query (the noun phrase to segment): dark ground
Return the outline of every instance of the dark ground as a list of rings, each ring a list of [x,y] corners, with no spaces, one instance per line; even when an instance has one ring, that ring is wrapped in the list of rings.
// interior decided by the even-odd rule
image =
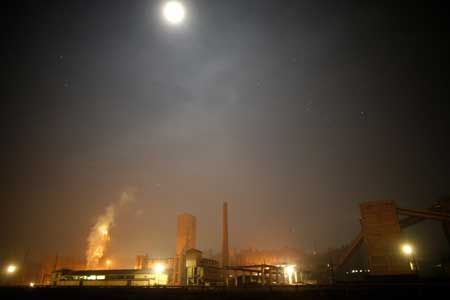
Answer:
[[[118,299],[238,299],[384,299],[444,299],[450,292],[450,283],[435,283],[431,284],[383,284],[361,285],[346,285],[282,288],[284,287],[262,288],[209,289],[183,288],[89,288],[85,287],[63,288],[39,287],[35,288],[17,287],[6,287],[0,288],[0,299],[107,299],[111,300]]]

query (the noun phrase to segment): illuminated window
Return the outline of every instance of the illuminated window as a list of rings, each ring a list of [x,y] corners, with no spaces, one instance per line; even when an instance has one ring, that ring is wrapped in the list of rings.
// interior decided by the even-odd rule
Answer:
[[[96,279],[99,280],[105,280],[105,275],[97,275]]]

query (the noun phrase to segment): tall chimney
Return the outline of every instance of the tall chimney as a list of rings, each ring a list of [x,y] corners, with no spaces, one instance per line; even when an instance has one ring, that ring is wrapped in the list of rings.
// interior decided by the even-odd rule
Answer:
[[[229,266],[229,255],[228,234],[228,217],[227,206],[227,202],[223,202],[223,215],[222,236],[222,266]]]

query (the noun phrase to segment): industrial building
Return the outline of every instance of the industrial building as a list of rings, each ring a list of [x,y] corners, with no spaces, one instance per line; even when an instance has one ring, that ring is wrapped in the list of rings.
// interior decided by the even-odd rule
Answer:
[[[173,281],[174,285],[182,285],[186,284],[186,269],[185,252],[189,249],[196,249],[196,217],[186,213],[184,213],[177,216],[176,249],[175,266],[174,268]]]
[[[223,283],[223,268],[221,268],[217,260],[209,259],[203,257],[202,251],[196,249],[196,236],[197,224],[195,216],[185,213],[183,213],[177,216],[176,249],[176,255],[174,258],[160,259],[152,259],[145,255],[140,255],[136,257],[135,269],[142,270],[148,270],[155,269],[156,265],[161,264],[165,266],[165,273],[169,276],[168,284],[173,285],[218,285]],[[225,243],[223,245],[222,249],[228,249],[227,240],[227,229],[224,229],[223,235]],[[226,225],[226,203],[224,203],[224,225]],[[228,252],[226,252],[224,257],[228,257]]]
[[[190,249],[185,252],[186,262],[186,285],[202,285],[213,286],[222,284],[223,280],[223,269],[219,266],[219,262],[217,260],[202,258],[202,251],[195,249]]]
[[[286,284],[295,282],[296,275],[292,265],[288,267],[279,265],[259,264],[236,266],[231,265],[228,240],[228,206],[226,201],[223,205],[221,261],[203,257],[203,252],[196,249],[197,233],[197,224],[196,217],[187,213],[183,213],[177,216],[176,246],[175,257],[165,258],[150,258],[146,255],[137,255],[135,263],[135,269],[111,270],[89,270],[77,271],[66,269],[62,269],[52,273],[51,284],[55,286],[150,286],[164,285],[179,286],[185,285],[192,286],[214,286],[225,285],[232,286]]]
[[[290,279],[293,279],[294,266],[279,266],[263,264],[261,265],[237,266],[229,266],[224,268],[227,272],[226,285],[229,286],[237,286],[260,285],[275,285],[286,284],[290,283]]]
[[[367,253],[368,266],[367,270],[371,277],[417,275],[417,267],[411,245],[406,244],[402,239],[401,231],[406,228],[426,220],[432,220],[441,222],[444,233],[450,244],[450,202],[446,200],[436,202],[431,208],[425,210],[400,208],[392,201],[371,201],[360,203],[361,221],[361,231],[348,247],[339,259],[335,269],[342,270],[344,266],[349,260],[363,245]],[[347,270],[347,274],[352,274],[355,270]],[[361,268],[359,273],[363,273]],[[404,247],[407,247],[406,252]]]
[[[168,279],[167,284],[170,285],[174,285],[174,275],[176,264],[176,258],[170,257],[172,258],[149,258],[148,255],[139,255],[136,257],[135,270],[159,270],[163,269],[162,271],[167,275]]]
[[[123,270],[89,270],[77,271],[62,269],[52,273],[52,277],[51,281],[53,286],[147,286],[168,285],[168,276],[162,269],[146,270],[125,269]]]

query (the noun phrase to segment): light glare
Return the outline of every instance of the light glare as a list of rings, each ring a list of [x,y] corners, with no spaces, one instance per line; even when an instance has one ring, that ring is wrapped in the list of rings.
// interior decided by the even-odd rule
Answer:
[[[165,18],[169,23],[174,24],[178,24],[180,23],[184,20],[185,16],[185,10],[183,6],[180,2],[174,1],[170,1],[165,4],[163,8],[163,14]]]
[[[154,269],[155,273],[160,274],[164,272],[165,268],[166,267],[162,264],[161,263],[157,263],[154,267]]]
[[[404,253],[408,255],[412,254],[413,250],[411,246],[407,244],[405,245],[403,245],[402,249]]]
[[[287,266],[285,269],[286,273],[290,276],[294,273],[294,267],[292,266]]]
[[[288,265],[284,267],[284,272],[286,277],[287,275],[287,280],[289,284],[293,284],[297,279],[295,267],[295,265]]]
[[[17,268],[15,265],[9,265],[7,268],[7,273],[11,274],[15,272]]]

